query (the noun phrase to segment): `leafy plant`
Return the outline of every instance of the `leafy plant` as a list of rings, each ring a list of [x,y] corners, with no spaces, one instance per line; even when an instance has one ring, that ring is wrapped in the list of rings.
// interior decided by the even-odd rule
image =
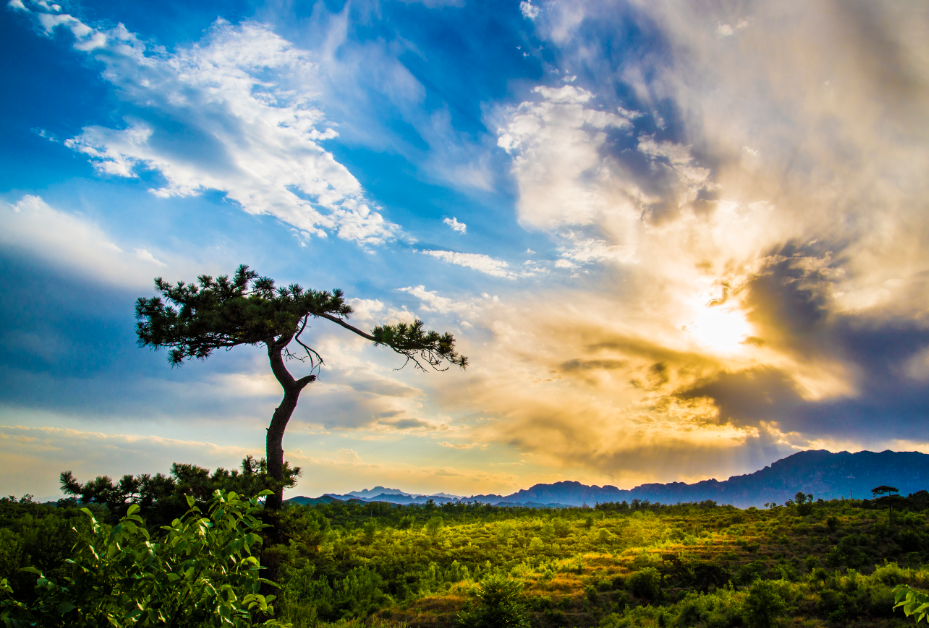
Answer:
[[[894,588],[894,598],[895,604],[894,609],[898,608],[902,608],[907,617],[915,616],[916,622],[925,621],[929,622],[929,594],[922,591],[912,589],[907,584],[901,584]]]
[[[272,596],[259,595],[261,564],[251,553],[262,540],[258,533],[265,525],[257,518],[258,498],[246,499],[233,492],[225,493],[217,491],[210,502],[208,516],[204,516],[192,497],[188,497],[189,510],[185,516],[162,528],[165,532],[163,539],[153,539],[138,513],[139,505],[132,505],[117,525],[111,527],[97,521],[89,509],[82,509],[90,524],[86,530],[76,530],[79,538],[73,557],[66,560],[69,574],[55,581],[33,567],[26,569],[36,575],[36,600],[28,605],[14,598],[14,592],[6,580],[0,581],[0,592],[7,598],[0,601],[0,616],[7,628],[38,626],[45,628],[70,627],[133,626],[211,627],[284,626],[273,619],[259,620],[273,616]],[[270,494],[264,490],[258,497]]]

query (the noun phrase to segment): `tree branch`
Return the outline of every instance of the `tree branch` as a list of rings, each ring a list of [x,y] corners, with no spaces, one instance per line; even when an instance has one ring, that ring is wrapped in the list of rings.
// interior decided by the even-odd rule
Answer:
[[[377,340],[374,336],[363,331],[349,324],[342,319],[322,312],[318,313],[314,313],[314,315],[331,321],[347,329],[364,338],[373,342],[377,342]]]
[[[303,377],[297,380],[296,379],[296,384],[301,390],[311,383],[316,381],[316,375],[311,374]]]

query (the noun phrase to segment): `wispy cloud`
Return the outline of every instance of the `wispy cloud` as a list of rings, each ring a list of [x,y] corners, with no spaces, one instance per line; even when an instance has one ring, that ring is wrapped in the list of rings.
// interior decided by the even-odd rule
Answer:
[[[483,449],[487,449],[487,444],[475,443],[451,443],[446,441],[442,441],[437,443],[439,445],[443,447],[461,450],[465,450],[477,448]]]
[[[496,259],[484,254],[467,253],[439,250],[421,250],[420,253],[439,259],[445,262],[472,269],[493,276],[508,279],[515,279],[519,277],[519,273],[511,271],[506,261]]]
[[[538,17],[541,9],[537,6],[532,5],[531,0],[521,0],[520,5],[520,10],[523,16],[528,19],[533,20]]]

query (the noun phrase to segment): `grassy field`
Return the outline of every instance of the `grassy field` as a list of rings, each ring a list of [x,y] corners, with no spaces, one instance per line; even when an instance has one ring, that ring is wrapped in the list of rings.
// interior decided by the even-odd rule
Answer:
[[[454,626],[482,579],[496,573],[518,582],[522,588],[520,600],[532,626],[774,626],[888,626],[913,624],[899,610],[894,614],[892,589],[898,582],[929,589],[929,529],[925,512],[894,512],[868,508],[870,501],[831,501],[809,505],[740,510],[711,504],[668,506],[643,504],[622,508],[611,504],[592,509],[536,510],[457,505],[409,507],[357,503],[291,507],[286,513],[294,538],[286,553],[282,613],[297,627],[349,621],[371,625]]]

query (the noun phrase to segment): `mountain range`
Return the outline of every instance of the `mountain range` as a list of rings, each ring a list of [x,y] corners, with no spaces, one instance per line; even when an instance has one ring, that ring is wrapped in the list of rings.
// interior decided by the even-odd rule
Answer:
[[[753,506],[759,507],[771,502],[783,503],[800,491],[821,499],[860,498],[871,497],[871,489],[881,485],[893,485],[904,495],[929,488],[929,455],[916,452],[844,452],[834,453],[823,450],[810,450],[794,454],[753,473],[732,477],[723,481],[712,479],[690,484],[680,482],[644,484],[631,489],[620,489],[614,486],[589,486],[573,481],[564,481],[551,484],[538,484],[506,496],[491,494],[466,497],[442,493],[431,495],[414,494],[379,486],[342,495],[327,494],[318,498],[298,497],[287,500],[297,503],[313,503],[353,499],[401,504],[422,504],[432,499],[436,504],[454,501],[475,502],[499,505],[542,507],[593,506],[599,503],[639,500],[669,504],[710,500],[743,508]]]

